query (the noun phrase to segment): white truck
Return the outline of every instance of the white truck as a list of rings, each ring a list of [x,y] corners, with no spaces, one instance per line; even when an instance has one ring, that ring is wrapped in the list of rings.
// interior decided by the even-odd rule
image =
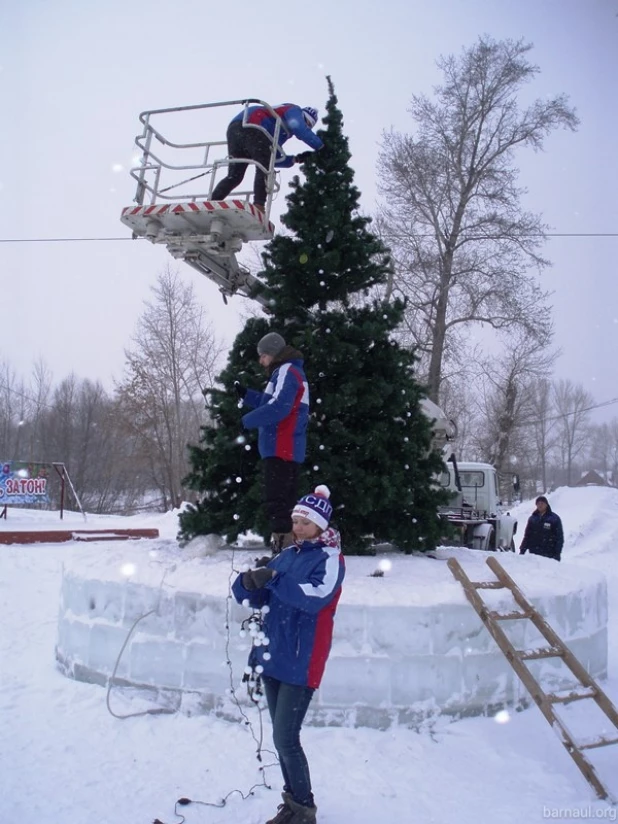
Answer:
[[[432,421],[435,445],[445,459],[444,469],[437,482],[452,493],[452,499],[447,506],[441,508],[439,514],[455,528],[455,542],[469,548],[494,551],[515,551],[514,539],[517,529],[517,521],[504,507],[501,500],[498,472],[491,464],[479,462],[457,461],[452,451],[452,443],[456,436],[456,426],[437,405],[428,399],[424,399],[421,404],[426,415]],[[513,486],[517,489],[517,478],[513,477]]]

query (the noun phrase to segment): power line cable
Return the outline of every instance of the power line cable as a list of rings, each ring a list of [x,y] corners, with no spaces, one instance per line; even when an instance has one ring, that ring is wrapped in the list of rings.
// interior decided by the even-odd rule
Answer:
[[[81,238],[75,237],[43,238],[0,238],[0,243],[47,243],[92,242],[110,242],[134,240],[145,240],[145,238],[137,237],[138,238],[126,237],[85,237]],[[530,238],[534,237],[545,238],[599,238],[603,237],[614,238],[618,237],[618,233],[603,233],[599,232],[587,233],[534,233],[517,236],[523,238]],[[477,240],[499,240],[509,237],[506,235],[489,235],[477,238]],[[435,237],[430,233],[425,234],[416,234],[413,236],[421,238]]]
[[[46,408],[52,410],[56,408],[51,405],[36,399],[31,396],[17,390],[13,389],[6,384],[0,382],[0,390],[6,391],[10,394],[13,394],[18,396],[29,401],[34,404],[38,407]]]
[[[618,233],[588,232],[574,232],[566,233],[528,233],[515,236],[507,234],[497,234],[466,237],[467,241],[501,240],[506,239],[535,238],[558,238],[563,237],[567,238],[598,237],[618,237]],[[435,238],[435,233],[424,233],[420,234],[414,233],[398,234],[392,236],[398,239],[414,237],[417,238]]]
[[[551,416],[544,419],[530,420],[525,420],[514,425],[517,427],[532,426],[536,424],[548,423],[564,419],[570,416],[613,405],[618,403],[618,398],[614,398],[585,408],[572,410],[555,416]]]
[[[58,238],[0,238],[0,243],[42,243],[81,242],[109,242],[133,240],[142,240],[145,238],[119,237],[99,237],[101,238],[90,237],[78,238],[64,237]]]

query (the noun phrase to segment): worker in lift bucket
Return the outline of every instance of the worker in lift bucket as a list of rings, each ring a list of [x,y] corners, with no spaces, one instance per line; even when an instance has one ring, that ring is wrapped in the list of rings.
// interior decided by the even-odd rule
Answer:
[[[254,160],[265,168],[269,169],[277,121],[270,108],[256,105],[244,109],[232,119],[227,130],[228,157],[232,160],[236,158]],[[301,108],[297,105],[287,103],[273,108],[275,112],[282,122],[277,139],[277,156],[275,164],[276,168],[291,167],[295,162],[302,163],[307,159],[308,151],[295,156],[287,156],[279,149],[290,137],[296,137],[315,150],[323,149],[323,142],[312,130],[317,122],[318,114],[316,109],[309,107]],[[223,201],[243,180],[248,164],[241,162],[231,162],[228,167],[228,174],[216,186],[212,194],[212,201]],[[265,173],[256,165],[254,183],[254,206],[263,212],[265,207],[267,191]]]

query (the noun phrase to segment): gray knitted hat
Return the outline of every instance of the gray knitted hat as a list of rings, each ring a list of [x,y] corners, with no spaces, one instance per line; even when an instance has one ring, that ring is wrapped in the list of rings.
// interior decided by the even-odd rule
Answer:
[[[269,332],[257,343],[257,350],[259,355],[269,355],[274,357],[281,352],[286,345],[284,338],[279,334],[275,332]]]

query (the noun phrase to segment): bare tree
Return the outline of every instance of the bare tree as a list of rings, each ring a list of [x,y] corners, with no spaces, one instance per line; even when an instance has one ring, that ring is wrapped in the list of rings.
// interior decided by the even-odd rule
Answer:
[[[79,411],[78,399],[79,387],[79,381],[75,374],[71,373],[68,377],[62,380],[53,392],[50,413],[47,417],[45,460],[63,462],[72,469],[73,458],[79,450],[76,434]]]
[[[77,383],[75,395],[75,414],[72,429],[74,444],[71,461],[69,465],[72,481],[79,494],[83,505],[92,511],[101,511],[101,498],[103,490],[108,489],[115,472],[115,467],[110,464],[110,458],[118,455],[112,445],[115,440],[119,440],[117,426],[112,427],[109,415],[111,400],[100,382],[93,382],[87,379]]]
[[[49,408],[52,391],[53,375],[43,359],[39,359],[33,365],[30,382],[27,391],[31,403],[27,421],[24,427],[24,441],[26,445],[23,460],[32,461],[41,461],[44,453],[46,436],[45,430],[46,412]]]
[[[41,421],[51,390],[51,374],[42,360],[34,365],[30,385],[17,375],[8,363],[0,363],[0,460],[35,461],[41,457],[42,442]]]
[[[607,481],[616,487],[618,480],[618,419],[614,418],[610,422],[591,427],[591,435],[590,458],[593,468],[599,471]]]
[[[191,286],[183,285],[176,272],[166,269],[159,277],[153,290],[154,300],[146,303],[146,309],[138,322],[132,348],[126,351],[126,377],[116,388],[125,431],[136,439],[139,458],[147,468],[152,489],[158,489],[163,509],[182,501],[182,479],[188,473],[187,444],[196,440],[204,414],[203,388],[214,384],[216,367],[221,347],[196,300]]]
[[[93,512],[107,512],[111,510],[131,511],[138,501],[142,500],[148,488],[147,478],[139,459],[139,441],[123,428],[117,401],[110,397],[99,382],[85,380],[78,385],[77,406],[78,411],[74,434],[77,446],[77,450],[70,466],[71,476],[84,507]]]
[[[0,459],[47,463],[61,462],[66,465],[80,501],[87,510],[97,512],[130,512],[142,507],[153,508],[153,478],[158,471],[157,458],[138,424],[141,415],[140,400],[136,395],[133,426],[126,425],[127,405],[109,396],[99,381],[82,380],[72,373],[52,389],[51,374],[42,360],[33,366],[30,384],[25,383],[7,363],[0,366]],[[198,387],[197,398],[181,398],[179,404],[183,416],[187,417],[187,409],[203,408],[203,399]],[[59,504],[60,489],[59,476],[50,471],[50,491],[53,506]],[[172,498],[165,488],[160,490],[158,505],[164,508]],[[202,379],[208,383],[214,378],[208,363]],[[188,439],[195,439],[197,431],[197,425]],[[193,351],[187,355],[188,362],[197,354]],[[199,344],[199,338],[194,336],[189,340]],[[64,505],[72,505],[69,495]]]
[[[525,433],[523,427],[531,415],[532,394],[531,385],[533,381],[550,373],[557,354],[547,348],[544,342],[529,336],[521,329],[513,332],[501,357],[481,361],[485,383],[488,388],[485,399],[483,420],[479,429],[479,442],[484,443],[484,458],[496,466],[500,473],[506,474],[513,471],[513,459],[517,460],[524,450]]]
[[[574,129],[578,122],[564,95],[535,101],[521,110],[516,102],[523,85],[533,79],[540,69],[527,60],[531,46],[521,41],[495,41],[486,35],[459,57],[442,58],[438,63],[444,75],[444,83],[435,89],[435,103],[422,95],[413,97],[410,112],[417,125],[416,137],[391,131],[385,134],[379,161],[381,192],[387,199],[380,211],[380,232],[395,255],[395,289],[406,296],[408,302],[407,329],[426,367],[429,396],[438,403],[444,365],[461,332],[471,324],[487,324],[496,329],[522,328],[537,341],[547,343],[550,330],[547,294],[542,292],[529,268],[540,270],[549,263],[539,255],[546,229],[537,215],[524,211],[520,202],[524,189],[517,187],[517,170],[512,166],[516,148],[542,149],[544,138],[557,128]]]
[[[512,473],[520,474],[530,462],[531,454],[526,424],[531,418],[533,383],[540,377],[550,373],[558,352],[552,351],[536,339],[528,336],[521,330],[514,330],[500,357],[479,359],[482,369],[481,412],[477,433],[477,441],[482,458],[495,466],[500,474],[502,498],[510,498],[513,492]]]
[[[25,445],[24,440],[24,427],[28,421],[31,408],[31,401],[27,394],[23,379],[18,376],[8,362],[0,362],[0,460],[24,460]]]
[[[557,427],[559,435],[558,445],[560,449],[562,461],[562,467],[566,474],[566,482],[569,486],[573,481],[573,467],[575,459],[583,454],[587,446],[590,432],[589,422],[590,410],[594,402],[593,396],[580,385],[574,383],[567,379],[561,379],[553,384],[554,403],[557,416]]]
[[[533,442],[535,459],[531,464],[534,474],[534,481],[540,480],[543,491],[547,491],[549,481],[548,468],[551,455],[557,443],[557,419],[554,412],[552,387],[551,380],[545,377],[541,377],[531,383],[529,400],[530,420],[525,430],[527,437]]]

